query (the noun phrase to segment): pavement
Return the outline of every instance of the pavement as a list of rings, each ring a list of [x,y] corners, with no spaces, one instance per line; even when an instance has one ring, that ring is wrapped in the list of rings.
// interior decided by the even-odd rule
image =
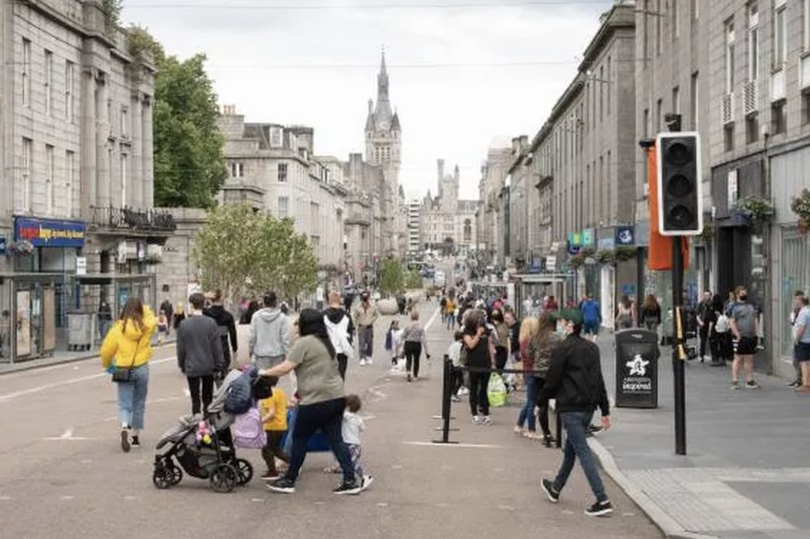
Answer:
[[[614,409],[614,428],[591,442],[606,471],[629,494],[669,537],[740,539],[794,539],[810,537],[810,443],[810,401],[807,396],[794,394],[783,379],[757,374],[761,389],[730,390],[730,367],[718,368],[695,360],[686,363],[687,456],[675,456],[672,364],[670,348],[664,347],[659,366],[659,409]],[[615,355],[612,335],[603,335],[599,340],[608,392],[615,395]]]
[[[561,460],[561,453],[512,434],[519,402],[494,410],[494,427],[473,426],[465,403],[456,405],[453,437],[464,443],[449,445],[436,444],[441,385],[441,359],[451,335],[435,321],[428,333],[433,360],[425,363],[423,380],[408,384],[402,374],[391,373],[382,342],[390,317],[384,317],[377,323],[375,364],[361,368],[355,362],[349,366],[347,390],[363,395],[367,428],[364,446],[365,469],[377,478],[373,486],[358,497],[337,497],[330,493],[338,477],[323,474],[321,470],[332,462],[328,453],[309,454],[295,495],[286,496],[267,492],[259,478],[229,494],[214,494],[205,481],[185,477],[179,486],[163,492],[152,487],[152,444],[187,411],[186,382],[176,367],[172,346],[157,350],[151,364],[144,446],[125,455],[118,447],[115,390],[95,359],[0,375],[0,535],[0,539],[100,539],[109,537],[155,539],[302,537],[425,539],[466,539],[471,533],[483,537],[534,537],[543,532],[556,538],[644,539],[659,538],[661,533],[613,481],[605,479],[617,512],[610,518],[592,519],[582,512],[593,500],[581,471],[577,467],[559,505],[548,504],[539,487],[540,476],[551,476]],[[429,323],[439,306],[435,303],[420,307],[423,323]],[[261,460],[257,451],[241,451],[261,473]]]

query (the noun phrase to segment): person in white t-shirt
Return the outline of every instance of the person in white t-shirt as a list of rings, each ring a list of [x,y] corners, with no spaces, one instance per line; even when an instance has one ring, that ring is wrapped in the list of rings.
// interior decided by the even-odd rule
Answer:
[[[451,361],[453,366],[452,377],[452,395],[451,399],[455,402],[460,402],[460,396],[464,389],[464,380],[463,371],[461,363],[461,354],[463,343],[463,333],[457,330],[454,335],[454,341],[450,345],[447,352],[448,357]]]
[[[362,451],[362,436],[365,429],[364,419],[357,413],[360,411],[362,404],[359,396],[353,394],[345,397],[346,408],[344,412],[342,426],[342,437],[349,451],[357,479],[361,485],[361,489],[364,490],[368,488],[374,480],[372,476],[365,474],[361,463]],[[341,473],[340,466],[336,464],[331,467],[326,469],[325,472],[330,473]]]

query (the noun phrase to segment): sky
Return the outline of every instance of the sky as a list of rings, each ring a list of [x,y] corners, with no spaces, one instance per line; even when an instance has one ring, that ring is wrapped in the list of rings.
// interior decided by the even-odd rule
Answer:
[[[614,2],[606,0],[124,0],[123,22],[146,26],[170,53],[183,59],[200,52],[207,54],[207,65],[220,104],[234,105],[247,121],[311,126],[315,131],[315,154],[347,159],[349,153],[363,152],[368,99],[376,97],[376,79],[383,47],[389,71],[391,101],[401,117],[403,142],[400,180],[409,199],[437,191],[437,159],[444,158],[447,170],[458,164],[461,174],[461,198],[477,199],[481,165],[493,140],[507,140],[525,133],[531,137],[539,130],[557,99],[574,78],[581,56],[598,28],[598,17]]]

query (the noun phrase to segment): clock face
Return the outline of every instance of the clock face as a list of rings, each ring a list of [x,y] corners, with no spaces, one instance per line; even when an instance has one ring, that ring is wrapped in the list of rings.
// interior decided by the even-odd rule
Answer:
[[[389,128],[389,123],[386,121],[382,121],[379,125],[381,130],[388,130]]]

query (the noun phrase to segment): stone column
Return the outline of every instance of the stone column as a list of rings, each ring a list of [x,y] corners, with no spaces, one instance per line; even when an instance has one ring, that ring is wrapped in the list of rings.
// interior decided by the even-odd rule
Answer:
[[[108,105],[110,97],[109,87],[110,77],[102,72],[98,72],[98,87],[96,105],[97,116],[96,133],[96,165],[97,169],[96,186],[97,192],[96,207],[109,208],[112,204],[111,193],[112,173],[109,162],[108,149],[110,129],[110,121]]]
[[[142,157],[142,166],[141,171],[143,182],[143,205],[146,210],[154,206],[154,171],[153,142],[153,109],[151,96],[144,96],[141,112],[142,118],[142,142],[143,146]]]
[[[96,179],[96,133],[97,129],[96,116],[97,99],[96,94],[96,71],[92,68],[82,71],[82,135],[81,176],[81,217],[89,220],[92,216],[92,207],[97,206]]]
[[[132,125],[131,128],[131,147],[130,154],[131,170],[129,176],[127,189],[131,194],[131,205],[137,209],[145,209],[149,206],[144,203],[144,185],[142,179],[143,142],[142,123],[142,97],[140,92],[136,92],[131,101],[132,105],[131,110]]]

